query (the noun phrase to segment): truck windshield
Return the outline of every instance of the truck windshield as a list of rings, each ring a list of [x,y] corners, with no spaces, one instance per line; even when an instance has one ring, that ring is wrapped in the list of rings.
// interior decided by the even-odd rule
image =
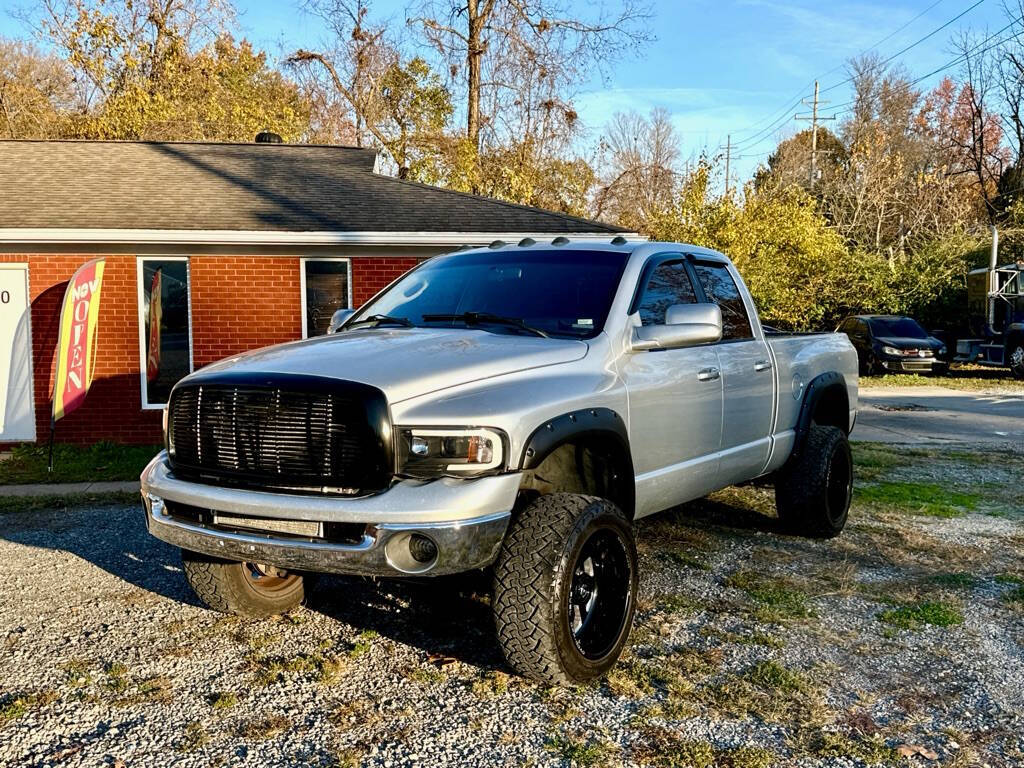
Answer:
[[[875,337],[896,337],[920,339],[924,339],[929,336],[925,331],[915,320],[905,317],[898,317],[894,318],[872,318],[870,322]]]
[[[551,250],[523,250],[457,253],[434,258],[408,274],[353,316],[347,326],[377,316],[405,320],[416,326],[441,327],[459,327],[470,325],[499,333],[518,333],[579,338],[589,338],[601,332],[627,259],[627,254],[613,251]]]

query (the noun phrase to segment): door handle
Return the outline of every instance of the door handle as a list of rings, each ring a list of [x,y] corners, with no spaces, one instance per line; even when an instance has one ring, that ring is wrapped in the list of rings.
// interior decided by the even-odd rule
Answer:
[[[763,360],[756,362],[754,368],[755,372],[760,372],[771,369],[772,365],[769,360]]]
[[[699,381],[711,381],[719,379],[720,375],[719,369],[714,367],[699,370],[697,377]]]

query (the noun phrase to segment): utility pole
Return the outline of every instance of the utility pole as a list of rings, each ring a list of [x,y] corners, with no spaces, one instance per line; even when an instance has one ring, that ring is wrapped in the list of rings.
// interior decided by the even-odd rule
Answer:
[[[731,149],[731,134],[727,135],[727,140],[725,160],[725,194],[728,198],[730,185],[730,171]]]
[[[830,102],[819,100],[819,84],[817,79],[814,83],[814,93],[813,100],[803,99],[802,103],[812,108],[811,115],[795,115],[793,119],[811,122],[812,130],[812,142],[809,184],[812,191],[817,177],[817,134],[819,121],[835,120],[836,116],[819,117],[818,112],[819,106]]]

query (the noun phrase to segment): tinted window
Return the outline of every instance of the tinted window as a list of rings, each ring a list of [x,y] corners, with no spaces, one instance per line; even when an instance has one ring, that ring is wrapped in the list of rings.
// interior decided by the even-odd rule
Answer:
[[[646,326],[664,324],[667,307],[677,304],[696,303],[697,299],[692,283],[684,263],[680,261],[660,264],[652,273],[644,289],[638,310],[641,317],[642,324]]]
[[[147,259],[142,262],[141,274],[143,303],[140,321],[143,325],[145,345],[144,349],[146,378],[143,394],[144,403],[152,405],[166,403],[170,391],[176,382],[191,371],[188,262],[181,259]]]
[[[304,261],[306,330],[308,336],[312,336],[325,334],[333,314],[336,310],[349,307],[349,264],[347,260],[309,260]]]
[[[552,335],[586,338],[597,335],[602,329],[625,264],[626,254],[610,251],[557,250],[553,249],[455,253],[435,258],[408,274],[375,301],[363,307],[350,322],[376,314],[405,318],[415,325],[462,327],[463,320],[424,320],[425,315],[460,315],[467,312],[492,314],[516,319]],[[514,329],[497,325],[481,325],[488,330],[515,333]]]
[[[913,319],[905,317],[896,317],[892,318],[872,318],[870,322],[873,333],[876,337],[899,337],[921,339],[925,339],[928,335],[922,327]]]
[[[750,322],[741,295],[735,282],[724,265],[699,263],[694,265],[699,280],[708,299],[720,306],[723,318],[723,341],[753,338]]]

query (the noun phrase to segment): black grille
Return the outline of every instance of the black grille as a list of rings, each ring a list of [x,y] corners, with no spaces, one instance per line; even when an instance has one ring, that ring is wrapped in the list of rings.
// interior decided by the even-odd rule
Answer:
[[[365,385],[306,376],[240,377],[223,375],[175,387],[170,403],[168,445],[172,470],[182,478],[263,488],[286,489],[356,495],[385,489],[392,475],[391,430],[385,398],[379,390]]]

